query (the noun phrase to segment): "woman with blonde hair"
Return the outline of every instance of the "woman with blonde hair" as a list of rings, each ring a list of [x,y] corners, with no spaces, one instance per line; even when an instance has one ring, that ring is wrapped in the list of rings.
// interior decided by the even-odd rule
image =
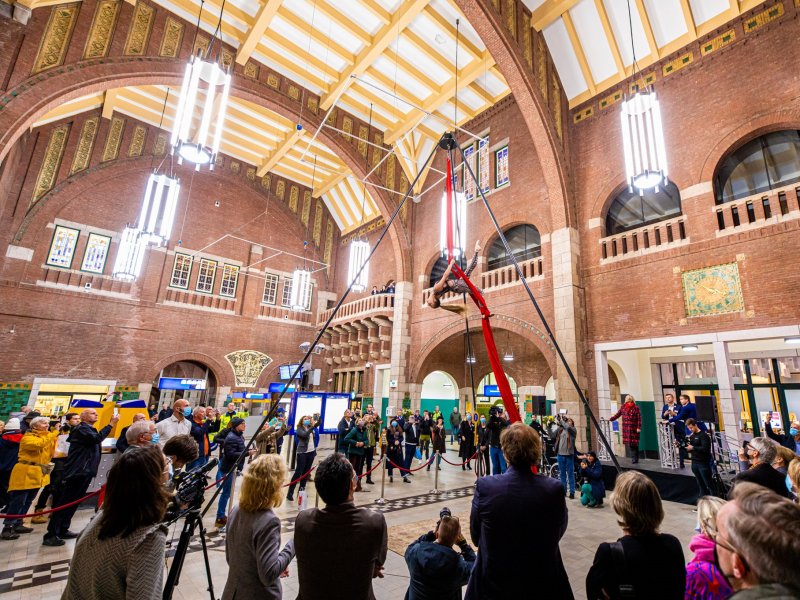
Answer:
[[[683,553],[680,541],[672,535],[658,532],[665,515],[659,492],[652,480],[639,471],[627,471],[617,477],[611,502],[613,509],[619,517],[618,523],[624,534],[617,542],[600,544],[586,578],[587,600],[630,598],[651,598],[655,595],[664,600],[678,600],[683,598],[686,582],[686,572]]]
[[[234,508],[228,520],[226,542],[226,557],[229,567],[229,573],[221,600],[232,600],[236,598],[260,598],[278,600],[282,597],[282,589],[279,578],[283,576],[295,553],[293,540],[289,540],[283,549],[279,551],[281,522],[272,509],[283,502],[282,487],[287,471],[286,465],[281,457],[275,454],[265,454],[257,457],[245,470],[238,506]]]
[[[726,503],[722,499],[711,496],[703,496],[698,500],[697,507],[699,533],[692,538],[688,547],[695,555],[686,567],[686,586],[684,596],[685,600],[723,600],[732,595],[733,591],[727,582],[723,574],[715,563],[715,537],[717,532],[716,517],[720,509]]]

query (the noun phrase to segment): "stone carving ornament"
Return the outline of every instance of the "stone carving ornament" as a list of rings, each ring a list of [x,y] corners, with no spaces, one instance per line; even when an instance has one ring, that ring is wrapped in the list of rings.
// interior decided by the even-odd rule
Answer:
[[[253,350],[237,350],[224,356],[231,366],[234,374],[237,387],[255,387],[259,377],[263,371],[272,361],[270,357],[261,352]]]

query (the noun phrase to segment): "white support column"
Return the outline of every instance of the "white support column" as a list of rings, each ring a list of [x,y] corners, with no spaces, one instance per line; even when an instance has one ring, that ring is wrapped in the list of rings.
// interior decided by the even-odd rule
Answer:
[[[720,407],[722,412],[719,416],[729,443],[733,447],[738,447],[742,440],[739,424],[741,408],[738,394],[735,390],[730,367],[729,351],[727,342],[715,341],[712,344],[720,398]]]
[[[603,351],[595,351],[594,355],[597,385],[597,393],[599,412],[598,419],[608,419],[611,415],[611,395],[610,384],[608,374],[608,369],[609,371],[607,352]]]

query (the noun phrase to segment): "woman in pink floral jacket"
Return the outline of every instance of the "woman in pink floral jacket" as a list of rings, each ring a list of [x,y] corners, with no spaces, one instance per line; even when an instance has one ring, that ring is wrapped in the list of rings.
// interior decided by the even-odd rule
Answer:
[[[715,564],[714,555],[715,541],[712,539],[716,532],[716,514],[726,501],[712,496],[704,496],[699,499],[697,506],[700,533],[693,537],[689,545],[690,550],[694,552],[695,556],[686,566],[686,577],[685,600],[724,600],[731,596],[733,591]]]

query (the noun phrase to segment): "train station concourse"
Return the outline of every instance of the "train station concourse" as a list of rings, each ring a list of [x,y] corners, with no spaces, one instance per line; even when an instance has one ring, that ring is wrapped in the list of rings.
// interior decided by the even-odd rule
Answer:
[[[800,247],[800,0],[0,0],[0,600],[280,599],[575,598],[800,599],[800,503],[800,271],[794,258]]]

